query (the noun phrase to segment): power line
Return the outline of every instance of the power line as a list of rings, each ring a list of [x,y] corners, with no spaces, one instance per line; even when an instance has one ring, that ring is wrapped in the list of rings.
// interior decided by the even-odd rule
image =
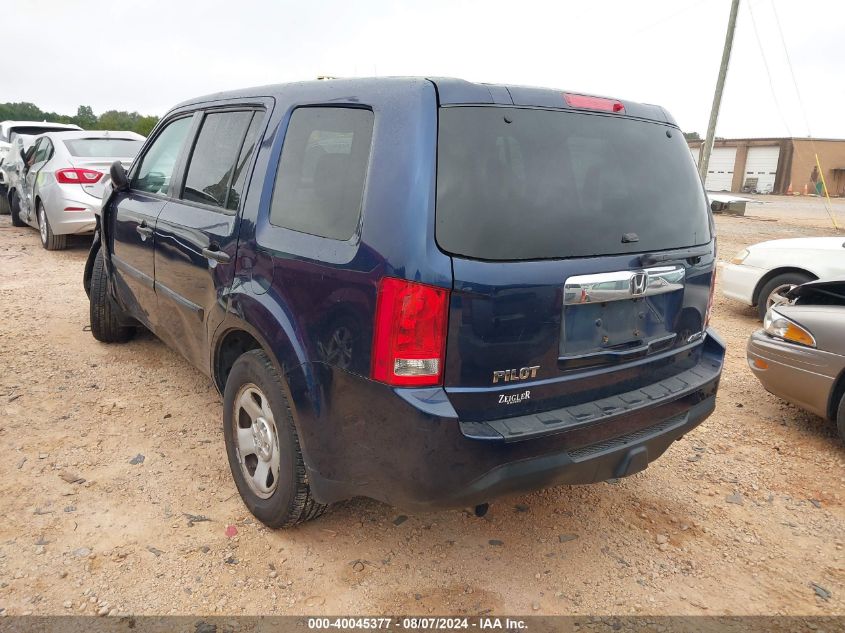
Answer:
[[[748,8],[755,36],[767,76],[770,89],[776,108],[789,136],[793,136],[789,125],[781,107],[775,90],[772,76],[759,33],[751,1],[745,4]]]
[[[812,138],[808,116],[800,92],[787,46],[779,17],[774,0],[771,0],[771,4],[775,18],[778,30],[792,80],[805,123],[807,130],[808,136]]]
[[[708,0],[699,0],[688,5],[677,11],[663,17],[645,26],[630,32],[631,35],[637,35],[651,29],[691,10],[703,4]]]
[[[824,191],[825,208],[835,228],[839,228],[834,215],[830,201],[829,193],[824,176],[824,174],[812,134],[806,108],[799,89],[791,60],[785,40],[778,13],[775,5],[774,0],[770,0],[781,41],[796,94],[804,119],[808,135],[814,155]]]

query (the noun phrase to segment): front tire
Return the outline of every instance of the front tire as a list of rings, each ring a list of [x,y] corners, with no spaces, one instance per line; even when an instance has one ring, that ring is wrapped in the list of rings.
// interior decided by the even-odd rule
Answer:
[[[792,287],[806,283],[812,280],[812,277],[804,273],[796,272],[790,272],[778,275],[769,280],[761,289],[758,298],[758,302],[757,306],[759,319],[763,320],[768,309],[776,302],[783,298],[783,294],[789,291]]]
[[[299,440],[287,398],[283,381],[270,359],[262,350],[252,350],[241,355],[234,364],[226,382],[224,393],[224,436],[230,468],[238,490],[246,506],[255,517],[270,528],[288,528],[320,516],[328,507],[313,500],[307,477]]]
[[[135,327],[123,325],[125,318],[122,312],[109,295],[102,250],[99,250],[95,257],[90,286],[90,321],[91,331],[95,339],[104,343],[121,343],[130,340],[135,332]]]
[[[38,200],[37,205],[37,217],[42,246],[47,250],[64,250],[67,246],[67,235],[55,235],[52,230],[42,202]]]
[[[844,393],[840,401],[838,409],[836,422],[839,435],[843,442],[845,442],[845,395]]]
[[[20,216],[20,200],[17,191],[13,191],[10,203],[10,208],[11,222],[13,226],[18,227],[27,226]]]

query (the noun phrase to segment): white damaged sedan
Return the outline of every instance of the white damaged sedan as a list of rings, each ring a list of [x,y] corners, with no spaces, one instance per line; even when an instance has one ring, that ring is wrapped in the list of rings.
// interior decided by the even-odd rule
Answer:
[[[756,306],[761,320],[772,305],[786,301],[784,295],[793,287],[812,280],[845,276],[845,237],[812,237],[775,240],[758,243],[743,249],[721,270],[721,289],[725,296],[751,306]]]
[[[95,226],[95,211],[99,210],[104,186],[110,166],[116,159],[128,167],[143,144],[145,137],[129,131],[68,131],[48,133],[38,136],[23,157],[21,175],[16,185],[8,192],[13,226],[29,225],[39,230],[42,244],[46,250],[60,250],[66,247],[67,235],[91,233]]]

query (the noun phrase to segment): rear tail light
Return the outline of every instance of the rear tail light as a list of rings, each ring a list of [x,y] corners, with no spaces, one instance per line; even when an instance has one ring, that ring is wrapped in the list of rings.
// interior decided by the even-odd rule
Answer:
[[[70,168],[58,170],[55,174],[57,182],[61,184],[93,184],[99,181],[102,177],[103,173],[93,170],[87,169]]]
[[[624,114],[625,110],[624,106],[620,101],[612,99],[592,96],[564,93],[565,100],[568,106],[574,108],[596,110]]]
[[[379,282],[376,310],[372,355],[371,377],[375,380],[396,386],[434,386],[442,383],[445,349],[449,291],[438,287],[386,277]]]

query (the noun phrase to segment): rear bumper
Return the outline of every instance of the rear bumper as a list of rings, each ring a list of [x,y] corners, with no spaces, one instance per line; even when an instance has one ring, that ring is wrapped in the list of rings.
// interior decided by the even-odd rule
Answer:
[[[701,363],[715,364],[701,382],[626,411],[610,411],[601,419],[560,427],[552,432],[511,441],[499,436],[468,435],[442,389],[395,389],[325,366],[313,367],[314,373],[295,371],[289,376],[299,432],[314,494],[323,503],[356,496],[369,496],[409,510],[444,507],[460,507],[487,502],[500,495],[564,484],[586,484],[628,476],[640,471],[713,412],[724,352],[723,343],[710,331]],[[314,379],[324,386],[318,403],[306,395]]]
[[[84,191],[80,185],[61,185],[55,196],[49,196],[45,208],[49,218],[51,228],[56,235],[92,233],[96,226],[95,211],[99,208],[101,201],[97,198]],[[68,208],[77,209],[72,211],[64,210]]]
[[[475,505],[509,493],[535,490],[558,485],[591,484],[625,477],[638,473],[663,454],[673,442],[679,440],[706,419],[715,409],[715,388],[713,394],[690,406],[686,411],[662,420],[637,431],[580,448],[522,460],[495,467],[474,481],[460,487],[449,495],[436,501],[434,505],[457,506]]]
[[[845,363],[841,356],[820,350],[798,345],[775,339],[758,330],[750,337],[747,348],[747,355],[749,366],[764,388],[771,393],[821,417],[827,418],[831,394],[837,378]]]

